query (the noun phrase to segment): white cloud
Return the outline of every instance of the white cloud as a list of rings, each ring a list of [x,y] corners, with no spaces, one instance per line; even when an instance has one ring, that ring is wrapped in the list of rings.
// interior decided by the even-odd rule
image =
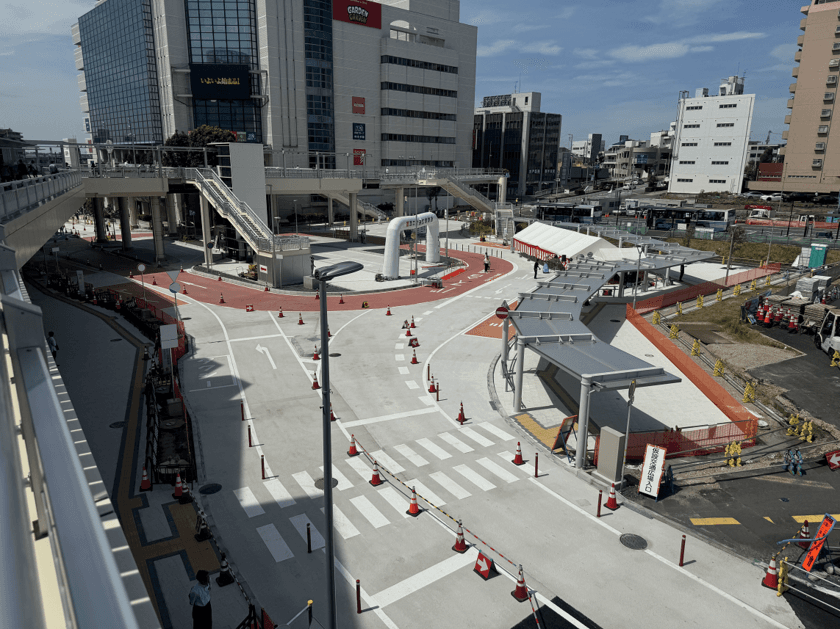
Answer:
[[[701,35],[682,40],[687,43],[697,43],[701,44],[737,41],[748,39],[757,39],[767,37],[766,33],[750,32],[738,31],[740,32],[724,33],[709,35]]]
[[[548,41],[541,42],[535,42],[522,47],[521,51],[532,53],[547,55],[557,55],[562,51],[562,47]]]
[[[517,42],[513,40],[499,40],[488,46],[477,46],[477,56],[482,57],[493,56],[504,52],[515,46]]]
[[[778,64],[760,69],[756,72],[791,72],[793,65],[791,64]]]
[[[695,53],[700,52],[706,52],[714,50],[714,46],[694,46],[689,49],[689,52]]]
[[[599,57],[603,54],[601,50],[592,48],[578,48],[573,50],[573,54],[577,56],[581,57],[585,59],[595,59]]]
[[[558,19],[569,19],[576,11],[578,7],[566,7],[555,17]]]
[[[686,44],[675,42],[670,43],[654,44],[646,46],[626,46],[612,50],[607,53],[609,56],[619,60],[633,62],[646,61],[654,59],[666,59],[682,57],[688,53],[691,48]]]
[[[774,57],[779,60],[793,62],[794,56],[799,48],[796,44],[782,44],[777,46],[770,52],[770,56]]]
[[[599,60],[595,60],[582,62],[575,65],[575,68],[582,69],[593,69],[598,68],[609,67],[615,65],[616,61],[613,59],[603,59]]]
[[[484,9],[465,19],[464,22],[476,26],[485,26],[487,25],[511,21],[512,17],[507,14],[494,9]]]
[[[516,24],[512,30],[516,33],[521,33],[549,28],[553,25],[547,24],[537,24],[533,25],[525,24]]]
[[[660,4],[659,8],[655,14],[645,17],[644,21],[656,24],[668,24],[672,26],[686,26],[694,23],[701,19],[701,14],[716,8],[724,0],[660,0]]]

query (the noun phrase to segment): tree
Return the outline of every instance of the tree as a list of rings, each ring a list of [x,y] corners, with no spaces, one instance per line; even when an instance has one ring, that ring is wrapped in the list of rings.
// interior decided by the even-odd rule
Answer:
[[[434,210],[437,211],[437,206],[436,199],[442,188],[434,186],[426,188],[426,195],[429,201],[430,211],[432,208],[432,202],[434,199]]]
[[[771,163],[773,160],[773,149],[770,147],[766,147],[763,152],[759,159],[759,163]]]
[[[175,147],[202,149],[212,143],[223,142],[235,142],[236,138],[231,131],[208,125],[203,125],[187,133],[176,131],[163,145]],[[203,150],[163,152],[163,166],[186,167],[201,167],[205,166]],[[208,151],[207,157],[209,166],[214,167],[218,162],[215,151]]]

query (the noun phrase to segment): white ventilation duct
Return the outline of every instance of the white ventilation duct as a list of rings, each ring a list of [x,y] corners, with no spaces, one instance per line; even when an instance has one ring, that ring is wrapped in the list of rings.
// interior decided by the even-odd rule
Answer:
[[[405,230],[413,230],[423,226],[427,227],[426,250],[426,262],[435,263],[440,262],[439,225],[437,216],[429,211],[415,216],[405,216],[393,219],[389,223],[387,231],[382,275],[386,279],[397,279],[399,275],[399,261],[400,233]]]

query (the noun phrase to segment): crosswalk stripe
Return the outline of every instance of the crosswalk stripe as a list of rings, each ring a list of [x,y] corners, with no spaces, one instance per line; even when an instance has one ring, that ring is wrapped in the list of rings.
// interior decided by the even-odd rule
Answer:
[[[278,505],[283,508],[296,504],[295,500],[278,479],[270,479],[264,483],[264,485]]]
[[[356,457],[348,457],[345,462],[358,473],[363,480],[368,481],[372,478],[372,468],[368,466],[362,456]]]
[[[415,479],[406,482],[406,485],[415,489],[418,493],[418,497],[422,496],[424,500],[432,503],[437,506],[442,506],[446,504],[443,500],[422,483]]]
[[[248,517],[250,518],[266,513],[257,500],[251,489],[247,487],[243,487],[232,491]]]
[[[310,498],[318,499],[322,497],[323,492],[314,486],[314,481],[308,473],[304,471],[303,472],[299,472],[292,475],[293,478]]]
[[[398,452],[414,465],[420,467],[428,464],[427,460],[420,456],[408,446],[404,444],[400,444],[393,447]]]
[[[404,361],[405,359],[405,358],[404,354],[395,354],[395,360],[398,361]]]
[[[401,342],[399,342],[395,344],[395,349],[398,350],[403,350],[405,346],[405,344]]]
[[[333,513],[334,527],[342,537],[344,539],[348,539],[356,536],[360,534],[358,530],[346,516],[337,506],[333,505]],[[325,510],[322,506],[321,511],[324,512]]]
[[[420,388],[418,384],[414,381],[410,380],[405,382],[408,388],[413,390],[418,389]]]
[[[459,465],[453,468],[453,469],[482,490],[486,491],[494,489],[497,486],[487,480],[466,465]]]
[[[389,486],[378,489],[377,493],[381,496],[403,517],[408,518],[407,512],[410,503],[392,486]]]
[[[340,491],[351,488],[354,486],[341,471],[333,464],[332,467],[333,478],[338,481],[338,482],[335,488]],[[319,469],[323,472],[325,467],[319,465]]]
[[[516,439],[516,437],[488,422],[484,422],[476,425],[491,433],[504,441],[512,441]]]
[[[442,460],[446,459],[451,458],[450,454],[432,442],[427,438],[417,439],[415,442],[424,448],[439,459]]]
[[[453,435],[449,433],[440,433],[438,436],[444,441],[451,445],[461,452],[466,453],[473,451],[474,449],[470,446],[466,444]]]
[[[507,469],[515,469],[523,472],[526,476],[530,477],[533,473],[531,467],[527,465],[517,466],[512,464],[514,454],[507,452],[501,452],[496,454],[507,463],[511,465],[503,466]]]
[[[316,550],[325,546],[325,541],[323,537],[305,513],[288,518],[290,522],[301,536],[305,545],[307,538],[306,528],[308,523],[310,525],[311,543],[312,550]]]
[[[494,445],[494,442],[488,439],[474,430],[470,427],[463,427],[459,429],[459,434],[463,435],[474,441],[481,446],[486,447]]]
[[[370,501],[366,496],[359,496],[351,499],[350,501],[356,508],[376,529],[390,524],[390,522]]]
[[[403,375],[407,375],[411,372],[410,371],[408,367],[401,366],[398,369],[399,374]]]
[[[440,471],[430,474],[430,477],[438,483],[445,489],[451,493],[457,499],[462,499],[470,497],[472,494],[442,472]]]
[[[518,478],[488,458],[487,457],[475,461],[480,465],[507,483],[515,482]]]
[[[375,461],[381,464],[392,473],[397,474],[406,470],[391,457],[382,450],[378,450],[371,453]]]
[[[293,557],[294,555],[276,528],[274,524],[269,524],[256,529],[274,559],[277,563]]]

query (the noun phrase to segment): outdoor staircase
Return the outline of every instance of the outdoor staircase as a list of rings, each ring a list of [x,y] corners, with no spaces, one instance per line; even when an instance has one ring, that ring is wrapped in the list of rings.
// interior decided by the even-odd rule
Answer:
[[[452,176],[446,176],[435,181],[434,183],[446,190],[450,194],[463,200],[478,211],[493,213],[496,208],[496,204],[474,188],[460,181],[456,178]]]

